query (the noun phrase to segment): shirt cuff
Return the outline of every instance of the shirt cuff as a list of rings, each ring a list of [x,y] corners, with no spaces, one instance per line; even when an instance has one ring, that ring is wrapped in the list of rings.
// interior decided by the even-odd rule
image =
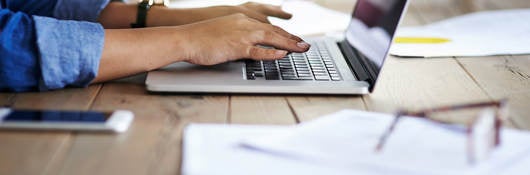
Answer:
[[[59,20],[47,17],[33,16],[35,24],[38,50],[40,54],[41,79],[38,87],[42,91],[53,89],[59,89],[67,86],[86,87],[96,77],[103,48],[104,42],[104,29],[100,24],[87,22]]]
[[[85,21],[96,22],[98,18],[101,11],[106,7],[110,0],[58,0],[54,11],[53,16],[58,19],[71,20],[76,20]]]

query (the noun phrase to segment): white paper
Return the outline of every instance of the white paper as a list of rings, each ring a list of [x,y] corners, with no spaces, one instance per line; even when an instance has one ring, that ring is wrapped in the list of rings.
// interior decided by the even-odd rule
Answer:
[[[387,141],[382,152],[376,154],[374,150],[379,138],[394,117],[388,115],[357,111],[347,110],[301,125],[291,130],[286,136],[254,137],[244,141],[245,145],[252,148],[287,159],[294,159],[311,163],[315,166],[329,166],[346,171],[355,172],[360,168],[372,170],[376,174],[383,171],[400,174],[498,174],[511,171],[515,174],[530,174],[530,167],[525,167],[519,164],[530,160],[530,133],[508,129],[502,130],[502,145],[493,152],[490,158],[480,164],[472,165],[468,163],[466,148],[466,134],[464,128],[452,125],[443,125],[415,118],[403,118]]]
[[[272,136],[280,136],[288,132],[289,127],[271,126],[253,126],[231,125],[199,124],[192,124],[185,128],[184,134],[182,174],[187,175],[283,175],[304,175],[319,174],[326,175],[330,174],[337,175],[347,175],[352,173],[341,171],[331,167],[321,166],[313,166],[302,161],[281,158],[247,149],[241,147],[241,141],[247,139],[255,137]]]
[[[448,38],[450,42],[439,44],[402,44],[398,43],[394,44],[390,52],[393,55],[407,57],[439,57],[462,56],[479,56],[502,55],[525,54],[530,54],[530,14],[530,9],[518,9],[514,10],[488,11],[474,13],[445,20],[424,26],[418,27],[405,27],[398,29],[397,37],[433,37]]]
[[[306,36],[329,33],[331,32],[344,31],[347,27],[351,18],[349,14],[336,11],[322,7],[311,1],[293,0],[284,0],[286,1],[278,0],[252,0],[256,2],[278,5],[282,5],[282,8],[286,11],[293,14],[293,18],[289,20],[285,20],[277,18],[269,18],[272,24],[279,26],[289,32],[299,36]],[[239,5],[247,1],[241,0],[186,0],[184,1],[177,1],[172,3],[170,7],[177,8],[190,8],[211,6],[218,5]]]
[[[284,10],[293,14],[293,18],[289,20],[283,20],[276,18],[271,18],[271,23],[281,27],[287,31],[293,34],[301,36],[324,34],[332,32],[342,32],[348,27],[351,17],[349,14],[344,13],[325,8],[320,6],[313,2],[307,1],[286,1],[283,5]]]

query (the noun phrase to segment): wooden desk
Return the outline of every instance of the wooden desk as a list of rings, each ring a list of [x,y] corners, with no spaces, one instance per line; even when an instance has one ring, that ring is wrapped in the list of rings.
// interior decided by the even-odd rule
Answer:
[[[508,97],[510,101],[511,119],[506,123],[511,127],[530,130],[530,56],[506,56],[470,58],[416,59],[404,59],[390,58],[386,64],[374,94],[362,96],[257,96],[235,95],[171,95],[149,94],[141,81],[127,80],[134,83],[120,82],[113,82],[81,89],[70,89],[41,93],[0,93],[0,105],[11,105],[17,108],[50,109],[101,110],[129,109],[135,112],[136,119],[129,131],[119,135],[76,133],[72,132],[24,132],[0,131],[0,174],[4,175],[32,174],[63,175],[122,174],[134,175],[139,174],[180,174],[182,130],[185,125],[191,122],[234,123],[253,124],[273,124],[288,125],[310,120],[322,115],[346,108],[385,112],[392,112],[397,106],[414,109],[441,105],[497,99]],[[476,0],[471,7],[457,7],[458,0],[414,0],[405,20],[404,25],[420,25],[461,14],[470,10],[480,10],[530,7],[528,0]],[[336,7],[343,7],[343,3],[348,1],[338,1]],[[333,6],[328,1],[321,1]]]

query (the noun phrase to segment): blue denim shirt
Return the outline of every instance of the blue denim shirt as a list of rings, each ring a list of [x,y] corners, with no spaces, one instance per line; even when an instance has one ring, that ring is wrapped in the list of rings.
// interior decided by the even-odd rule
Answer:
[[[100,24],[95,23],[102,9],[108,4],[109,0],[0,0],[0,91],[43,91],[62,88],[69,86],[78,87],[85,87],[94,79],[97,73],[103,47],[104,37],[104,29]]]

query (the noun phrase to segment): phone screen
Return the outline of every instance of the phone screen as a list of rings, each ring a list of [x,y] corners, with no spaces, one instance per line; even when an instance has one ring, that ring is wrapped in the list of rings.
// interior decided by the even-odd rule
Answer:
[[[89,123],[105,123],[111,115],[107,113],[98,112],[86,111],[42,111],[20,110],[14,110],[5,117],[4,117],[2,122],[60,122]]]

